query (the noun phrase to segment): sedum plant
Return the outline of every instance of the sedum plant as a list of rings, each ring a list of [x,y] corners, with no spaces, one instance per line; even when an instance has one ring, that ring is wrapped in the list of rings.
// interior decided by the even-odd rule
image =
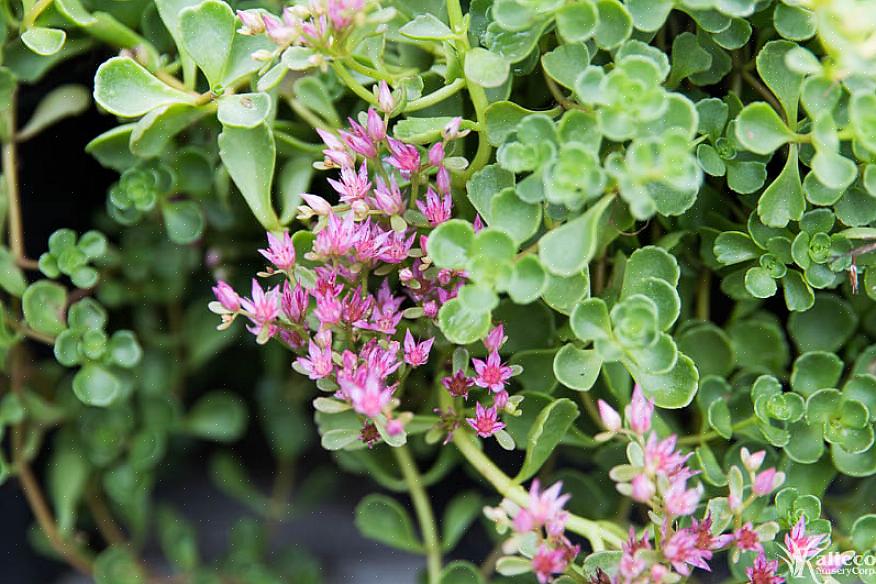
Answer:
[[[171,569],[190,582],[320,582],[318,564],[301,550],[269,555],[264,540],[277,526],[343,481],[300,460],[316,441],[336,465],[375,489],[356,505],[354,523],[365,537],[424,558],[421,580],[433,584],[511,583],[874,582],[876,439],[876,312],[876,4],[871,0],[337,0],[298,2],[198,0],[54,1],[4,7],[5,41],[0,79],[8,244],[0,254],[0,285],[5,293],[0,339],[9,389],[0,401],[0,424],[12,428],[2,475],[19,477],[41,530],[35,543],[103,584],[148,582],[160,576],[141,551],[154,532]],[[98,109],[119,123],[91,140],[85,150],[117,176],[91,231],[56,230],[37,261],[25,254],[15,145],[91,104],[82,86],[64,86],[47,95],[27,123],[18,129],[16,93],[74,55],[109,48],[114,55],[97,67],[92,94]],[[197,441],[215,442],[207,470],[220,490],[244,503],[250,514],[233,526],[228,554],[213,564],[200,558],[196,528],[153,493],[176,461],[194,458]],[[264,493],[248,464],[226,447],[244,436],[253,407],[276,466],[273,496]],[[223,360],[245,391],[202,387]],[[32,469],[47,441],[46,490]],[[54,359],[42,360],[32,343],[50,345]]]

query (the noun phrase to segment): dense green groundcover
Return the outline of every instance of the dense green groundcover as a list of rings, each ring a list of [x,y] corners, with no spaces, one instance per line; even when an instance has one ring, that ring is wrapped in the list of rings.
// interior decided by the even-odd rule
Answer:
[[[299,460],[318,439],[339,467],[375,488],[356,508],[355,523],[364,536],[424,557],[422,580],[434,584],[498,582],[876,582],[872,554],[876,544],[876,309],[876,0],[309,0],[290,7],[278,0],[13,0],[0,3],[4,37],[0,73],[3,155],[2,213],[9,236],[0,253],[3,442],[2,477],[20,482],[36,520],[33,545],[104,584],[152,582],[159,578],[139,551],[157,539],[178,582],[321,582],[319,564],[301,548],[267,555],[272,526],[342,488],[340,477]],[[25,253],[16,145],[91,105],[92,88],[65,84],[47,94],[29,120],[18,120],[18,88],[51,79],[70,59],[87,52],[111,56],[95,72],[93,102],[119,125],[93,138],[86,151],[119,174],[91,231],[56,230],[38,260]],[[217,486],[251,511],[229,533],[229,551],[216,563],[201,561],[194,524],[152,495],[156,487],[201,453],[198,441],[212,442],[209,472]],[[277,463],[273,496],[249,476],[247,450],[233,447],[257,423]],[[481,559],[457,544],[469,530],[495,552]],[[459,491],[456,469],[463,469],[481,489]],[[213,389],[217,370],[244,390]],[[38,360],[38,343],[53,347],[54,359]]]

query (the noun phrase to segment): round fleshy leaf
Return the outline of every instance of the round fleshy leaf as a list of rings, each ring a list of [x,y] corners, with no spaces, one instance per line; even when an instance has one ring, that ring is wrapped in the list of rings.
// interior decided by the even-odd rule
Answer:
[[[581,391],[589,391],[595,382],[601,369],[602,361],[596,351],[579,349],[571,344],[567,344],[558,351],[554,360],[553,369],[556,377],[564,386]]]

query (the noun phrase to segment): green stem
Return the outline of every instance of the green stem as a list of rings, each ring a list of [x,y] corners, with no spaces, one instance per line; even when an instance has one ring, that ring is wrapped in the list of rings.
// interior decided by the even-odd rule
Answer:
[[[396,78],[392,74],[383,72],[358,62],[354,58],[350,57],[344,61],[349,68],[361,74],[376,80],[392,81]]]
[[[409,102],[403,111],[408,112],[418,111],[439,103],[460,91],[465,85],[465,80],[460,77],[449,84],[431,93]]]
[[[485,111],[489,104],[484,89],[466,78],[466,86],[475,112],[478,125],[478,147],[475,155],[463,176],[466,180],[475,172],[487,164],[493,151],[486,136],[486,128]],[[470,48],[467,30],[465,29],[460,0],[447,0],[447,8],[449,23],[452,30],[457,34],[456,47],[460,61],[464,64],[466,55]]]
[[[21,24],[22,31],[30,28],[34,25],[37,18],[52,4],[54,0],[38,0],[27,13],[23,16]]]
[[[677,442],[678,445],[694,445],[701,444],[708,441],[723,437],[716,431],[712,430],[712,431],[697,435],[693,435],[680,438]],[[732,426],[732,431],[734,432],[743,429],[756,423],[758,419],[754,416],[751,417]]]
[[[340,61],[332,61],[331,66],[340,79],[355,93],[361,98],[372,105],[377,105],[377,100],[373,93],[360,84]]]
[[[458,450],[474,469],[487,479],[500,494],[517,504],[526,507],[529,502],[529,497],[527,492],[493,463],[478,447],[468,431],[458,428],[453,434],[453,441]],[[567,529],[584,537],[589,541],[594,551],[601,551],[605,549],[606,545],[620,549],[625,537],[619,529],[604,522],[596,522],[571,514],[566,525]]]
[[[428,580],[429,584],[438,584],[440,580],[442,567],[442,554],[433,511],[416,464],[406,445],[392,449],[408,487],[410,496],[419,522],[427,557]]]

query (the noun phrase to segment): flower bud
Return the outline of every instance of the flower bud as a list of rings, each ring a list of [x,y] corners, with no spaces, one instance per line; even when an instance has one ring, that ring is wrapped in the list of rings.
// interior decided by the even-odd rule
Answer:
[[[752,487],[752,493],[756,496],[764,496],[770,494],[784,482],[786,476],[781,472],[777,472],[775,468],[770,468],[756,475]]]
[[[598,402],[598,408],[601,420],[607,431],[616,432],[620,430],[622,425],[622,421],[618,412],[607,403],[600,399]]]
[[[237,10],[237,16],[243,25],[238,29],[238,33],[250,36],[260,34],[265,32],[265,25],[260,14],[255,11],[247,11]]]
[[[632,499],[638,502],[645,503],[649,502],[656,492],[656,487],[651,479],[646,474],[639,474],[634,477],[631,482],[632,491],[630,495]]]
[[[240,310],[240,297],[229,284],[220,280],[212,290],[216,298],[225,309],[231,312],[236,312]]]
[[[651,427],[651,421],[654,409],[654,400],[646,399],[640,387],[637,383],[634,388],[631,404],[626,409],[626,414],[631,430],[637,434],[642,435],[646,433]]]
[[[740,458],[745,468],[750,472],[755,472],[760,469],[760,468],[763,463],[766,453],[764,450],[759,451],[752,454],[747,448],[743,447],[740,451]]]
[[[381,81],[378,85],[377,98],[379,107],[383,113],[388,114],[392,112],[395,108],[396,104],[389,87],[386,81]]]

